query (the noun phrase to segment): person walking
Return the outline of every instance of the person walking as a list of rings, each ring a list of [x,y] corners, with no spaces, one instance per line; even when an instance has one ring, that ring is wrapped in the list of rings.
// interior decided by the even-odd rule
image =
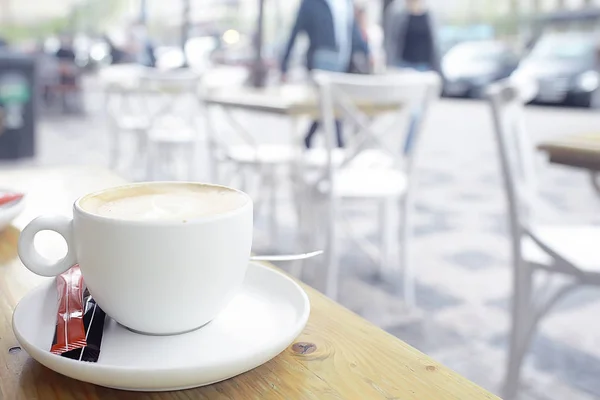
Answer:
[[[73,37],[71,33],[62,33],[60,36],[60,45],[54,55],[58,64],[59,84],[55,88],[60,96],[62,104],[63,112],[68,113],[80,111],[81,101],[80,72],[76,62],[76,56]]]
[[[438,30],[434,18],[429,11],[424,0],[396,0],[387,7],[384,31],[384,42],[388,67],[403,68],[424,72],[429,71],[434,71],[441,75],[441,68],[440,53],[437,35]],[[406,155],[410,152],[415,139],[416,127],[423,110],[417,107],[412,113],[403,150]]]
[[[437,35],[438,31],[435,19],[429,11],[424,0],[395,0],[387,9],[384,28],[385,36],[385,47],[388,66],[400,68],[408,68],[420,71],[441,71],[440,52]]]
[[[156,67],[156,59],[154,53],[154,47],[149,35],[146,25],[142,22],[138,21],[131,26],[129,33],[129,42],[130,54],[133,56],[136,63],[148,67]]]
[[[373,66],[374,62],[372,57],[373,51],[370,40],[369,33],[369,25],[367,13],[364,6],[355,5],[354,10],[354,17],[362,40],[366,43],[366,47],[370,52],[372,54],[366,54],[360,49],[355,49],[352,51],[349,69],[349,73],[360,74],[368,74],[372,73]]]
[[[355,19],[353,0],[302,0],[281,62],[282,81],[286,81],[290,58],[298,33],[304,33],[308,36],[309,46],[306,55],[306,66],[308,70],[317,69],[336,72],[348,72],[350,65],[351,56],[354,51],[359,51],[369,54],[369,49],[360,32]],[[311,148],[312,139],[318,128],[318,122],[314,121],[305,138],[305,147]],[[343,141],[340,121],[336,121],[336,127],[337,143],[339,147],[343,147]]]

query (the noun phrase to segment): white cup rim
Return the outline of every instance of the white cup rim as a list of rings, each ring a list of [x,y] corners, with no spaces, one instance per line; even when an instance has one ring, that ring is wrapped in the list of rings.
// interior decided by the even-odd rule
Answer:
[[[107,188],[86,194],[78,198],[74,203],[74,214],[78,213],[88,218],[101,222],[109,222],[115,224],[119,224],[149,226],[183,226],[192,224],[203,223],[225,219],[232,217],[244,212],[247,208],[251,208],[253,203],[251,197],[246,193],[240,190],[227,186],[210,183],[186,181],[154,181],[150,182],[143,182],[131,183]],[[80,206],[81,201],[89,197],[96,196],[109,191],[139,187],[148,185],[191,185],[218,188],[230,190],[239,194],[246,198],[246,202],[241,206],[232,210],[227,212],[210,215],[191,218],[186,219],[185,222],[178,220],[130,220],[98,215],[86,210]]]

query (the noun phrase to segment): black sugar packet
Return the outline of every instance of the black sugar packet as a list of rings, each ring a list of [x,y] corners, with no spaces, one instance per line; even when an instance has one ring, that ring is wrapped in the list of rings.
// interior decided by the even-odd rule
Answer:
[[[99,357],[106,314],[96,303],[86,288],[83,295],[84,309],[84,327],[86,335],[86,339],[87,345],[82,348],[76,349],[62,353],[60,356],[76,360],[91,362],[97,362]],[[52,343],[56,343],[56,328]]]

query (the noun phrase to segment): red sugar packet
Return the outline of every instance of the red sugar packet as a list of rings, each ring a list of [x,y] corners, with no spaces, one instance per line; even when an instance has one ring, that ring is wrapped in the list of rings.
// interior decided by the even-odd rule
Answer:
[[[7,204],[14,201],[22,199],[25,195],[21,193],[0,193],[0,206]]]
[[[84,313],[83,298],[83,277],[80,270],[79,265],[75,265],[67,271],[56,278],[58,295],[58,308],[56,330],[52,346],[50,352],[59,355],[69,351],[85,347],[87,343],[83,317]]]

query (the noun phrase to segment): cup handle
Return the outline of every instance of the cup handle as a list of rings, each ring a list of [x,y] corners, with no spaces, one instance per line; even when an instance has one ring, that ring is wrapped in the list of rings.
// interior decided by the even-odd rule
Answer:
[[[22,231],[18,243],[18,254],[23,264],[31,271],[39,275],[49,277],[55,276],[64,272],[77,263],[73,244],[72,225],[72,219],[64,216],[41,216],[31,221]],[[34,243],[34,238],[37,233],[44,230],[48,230],[56,232],[64,238],[67,243],[68,249],[65,257],[55,262],[53,262],[40,255],[35,248]]]

